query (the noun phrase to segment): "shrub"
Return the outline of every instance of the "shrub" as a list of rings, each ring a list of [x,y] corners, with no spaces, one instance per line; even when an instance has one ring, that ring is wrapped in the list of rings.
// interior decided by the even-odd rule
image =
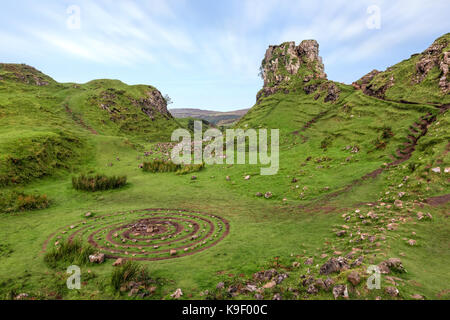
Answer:
[[[173,163],[172,161],[154,160],[151,162],[147,162],[143,163],[143,165],[142,169],[147,172],[157,173],[158,172],[174,172],[180,169],[181,165]]]
[[[128,282],[133,281],[137,282],[149,280],[149,276],[148,272],[146,268],[136,263],[131,261],[127,261],[126,263],[114,270],[111,276],[111,284],[116,291],[119,291],[122,286]]]
[[[91,191],[91,192],[108,190],[111,189],[116,189],[126,185],[127,181],[127,176],[113,176],[109,177],[105,175],[101,175],[97,174],[98,175],[92,176],[81,175],[78,177],[72,177],[72,184],[74,189],[79,190]]]
[[[72,241],[65,241],[56,246],[45,254],[44,260],[49,266],[53,268],[57,267],[58,263],[62,262],[69,263],[75,263],[79,265],[84,265],[90,262],[88,257],[96,252],[95,248],[89,245],[83,245],[79,240],[74,240]]]
[[[13,191],[11,192],[4,192],[0,193],[0,212],[8,212],[27,211],[43,209],[47,208],[50,204],[50,202],[46,195],[28,195],[22,192]]]
[[[182,165],[173,163],[172,161],[155,160],[151,162],[147,162],[143,163],[142,168],[145,172],[150,172],[154,173],[163,172],[175,172],[181,175],[187,174],[193,172],[197,172],[201,170],[205,167],[204,163],[200,164],[196,164]]]
[[[194,172],[198,172],[202,170],[205,166],[203,162],[202,164],[196,164],[186,165],[177,171],[177,174],[182,175]]]

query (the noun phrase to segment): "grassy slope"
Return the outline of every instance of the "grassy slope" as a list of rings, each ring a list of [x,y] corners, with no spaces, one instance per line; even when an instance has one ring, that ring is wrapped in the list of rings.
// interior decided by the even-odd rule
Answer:
[[[147,86],[128,86],[120,81],[108,80],[96,80],[83,85],[67,84],[60,84],[33,68],[23,65],[0,65],[0,184],[4,185],[28,183],[31,179],[55,173],[55,169],[62,168],[69,169],[89,152],[89,140],[93,134],[120,136],[127,136],[139,141],[155,141],[166,140],[178,125],[174,119],[169,119],[155,111],[153,121],[137,107],[132,104],[131,99],[145,98],[147,92],[157,89]],[[109,100],[119,112],[114,117],[98,106],[106,90],[116,93],[116,97]],[[46,81],[47,85],[38,86],[36,81]]]

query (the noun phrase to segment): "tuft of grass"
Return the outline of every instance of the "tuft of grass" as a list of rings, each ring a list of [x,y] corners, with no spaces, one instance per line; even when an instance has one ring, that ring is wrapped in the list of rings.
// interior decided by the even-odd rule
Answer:
[[[44,257],[44,261],[49,267],[56,268],[61,262],[70,263],[75,263],[79,265],[84,265],[89,263],[89,256],[96,252],[95,248],[89,245],[84,245],[78,240],[74,240],[72,241],[65,241],[59,244],[52,249],[47,252]]]
[[[149,274],[146,268],[132,261],[127,261],[126,263],[114,270],[111,276],[111,284],[116,291],[119,291],[122,286],[127,283],[131,281],[135,281],[137,282],[142,281],[149,280]]]
[[[0,212],[10,213],[11,212],[27,211],[44,209],[50,206],[50,201],[46,195],[26,194],[22,192],[13,191],[11,192],[0,192]]]
[[[199,164],[194,164],[184,165],[176,164],[171,161],[155,160],[143,163],[142,169],[146,172],[158,173],[171,172],[175,172],[180,175],[182,175],[194,172],[199,172],[205,167],[205,163]]]
[[[94,176],[88,176],[83,174],[79,176],[72,178],[72,185],[74,189],[78,190],[91,191],[91,192],[108,190],[112,189],[116,189],[126,185],[127,181],[127,176],[111,176],[109,177],[105,175],[100,175],[98,174]]]

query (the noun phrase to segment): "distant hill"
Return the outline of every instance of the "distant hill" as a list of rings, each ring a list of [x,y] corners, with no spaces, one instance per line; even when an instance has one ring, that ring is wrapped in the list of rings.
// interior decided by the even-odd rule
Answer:
[[[229,125],[237,121],[247,113],[249,109],[245,109],[227,112],[221,112],[217,111],[205,110],[190,108],[180,108],[176,109],[170,109],[169,112],[176,118],[193,118],[205,120],[212,124],[216,126]]]

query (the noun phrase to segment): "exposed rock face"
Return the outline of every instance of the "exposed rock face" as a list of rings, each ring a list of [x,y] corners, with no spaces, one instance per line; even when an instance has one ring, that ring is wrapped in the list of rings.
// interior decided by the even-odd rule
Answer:
[[[6,72],[5,77],[1,77],[0,80],[4,80],[4,78],[8,78],[12,80],[19,81],[25,84],[40,86],[47,86],[55,81],[52,79],[33,67],[23,64],[8,64],[0,63],[0,70]]]
[[[442,92],[446,93],[450,91],[449,71],[450,59],[450,51],[443,51],[448,46],[448,42],[445,38],[436,40],[432,45],[423,52],[420,59],[416,64],[416,73],[411,81],[414,83],[419,83],[423,81],[426,77],[431,69],[438,67],[441,72],[439,83]]]
[[[393,76],[386,74],[374,69],[370,72],[357,81],[352,84],[355,89],[362,90],[364,94],[382,99],[384,99],[386,91],[395,84],[395,80]],[[382,85],[375,86],[372,82],[375,76],[380,74],[385,77]]]
[[[147,92],[147,97],[138,99],[139,100],[132,100],[133,104],[141,108],[142,112],[146,113],[153,121],[155,118],[155,111],[161,114],[167,118],[173,118],[167,108],[167,102],[159,91],[155,89],[156,90],[151,90]]]
[[[273,94],[280,90],[280,85],[285,83],[297,77],[305,83],[313,79],[326,79],[326,75],[324,72],[324,66],[319,55],[319,46],[316,40],[304,40],[297,47],[294,42],[286,42],[280,45],[274,46],[270,46],[267,50],[261,66],[261,71],[264,82],[264,88],[258,93],[257,100],[261,97]]]

